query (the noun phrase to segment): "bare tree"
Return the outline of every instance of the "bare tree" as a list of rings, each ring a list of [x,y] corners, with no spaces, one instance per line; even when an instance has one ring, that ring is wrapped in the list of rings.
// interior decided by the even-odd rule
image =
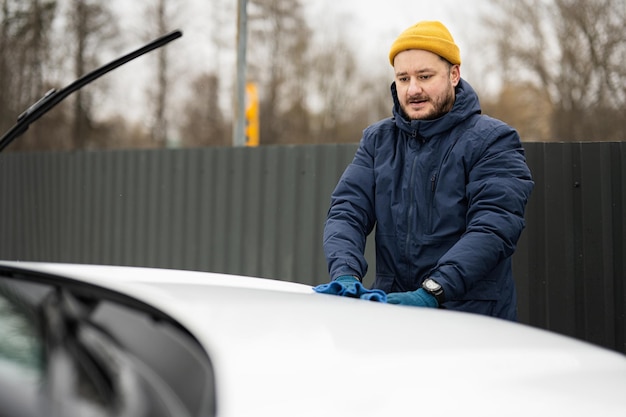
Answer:
[[[189,147],[212,146],[229,146],[232,141],[229,133],[230,129],[219,106],[219,78],[214,74],[204,74],[197,77],[191,85],[191,92],[183,110],[184,120],[181,129],[181,146]]]
[[[172,93],[170,69],[171,60],[170,56],[171,48],[161,48],[155,53],[156,61],[154,78],[155,82],[147,89],[152,114],[150,130],[150,134],[155,146],[164,147],[168,145],[168,140],[171,134],[171,124],[167,110]],[[171,23],[177,19],[177,14],[180,9],[178,1],[157,0],[146,6],[145,10],[148,25],[146,39],[153,39],[172,30]]]
[[[548,141],[551,136],[551,123],[553,106],[549,97],[545,90],[530,82],[517,83],[508,81],[501,89],[496,97],[491,98],[486,95],[481,101],[481,106],[484,113],[505,121],[517,129],[523,141]]]
[[[311,67],[312,72],[311,76],[313,89],[317,94],[311,98],[315,101],[316,113],[313,140],[318,143],[337,141],[343,115],[347,114],[346,110],[350,103],[355,103],[355,95],[349,94],[354,91],[358,94],[355,82],[357,69],[356,58],[354,54],[343,40],[337,40],[333,42],[322,42],[313,57]]]
[[[50,41],[53,21],[56,15],[56,3],[51,0],[31,0],[27,1],[3,0],[0,7],[0,88],[2,92],[0,96],[0,128],[4,131],[16,122],[17,116],[31,104],[43,95],[47,87],[44,68],[50,63]],[[40,130],[41,124],[33,127],[30,132],[13,145],[11,149],[27,149],[37,145],[35,138],[36,133]]]
[[[101,48],[116,37],[117,31],[113,15],[107,4],[94,0],[72,0],[68,12],[68,22],[72,40],[73,72],[76,79],[98,66]],[[74,99],[72,137],[76,148],[83,148],[94,145],[89,143],[89,132],[94,129],[92,113],[91,92],[92,86],[90,90],[82,89],[76,92]]]
[[[260,84],[260,139],[262,144],[283,143],[294,143],[306,141],[308,114],[306,102],[306,88],[308,72],[308,50],[311,33],[307,25],[301,0],[254,0],[249,3],[250,34],[248,48],[249,77]]]
[[[523,80],[532,81],[539,89],[548,92],[552,108],[551,138],[563,141],[624,140],[626,105],[626,70],[623,64],[626,57],[626,0],[521,0],[513,2],[505,0],[495,0],[496,14],[492,9],[485,19],[497,46],[505,83]]]
[[[317,44],[312,56],[310,67],[311,84],[309,98],[313,103],[311,107],[312,129],[310,141],[317,143],[358,142],[363,130],[368,124],[391,115],[392,102],[389,88],[391,81],[391,76],[369,73],[363,74],[354,50],[347,44],[344,37],[339,37],[332,41],[324,37]]]

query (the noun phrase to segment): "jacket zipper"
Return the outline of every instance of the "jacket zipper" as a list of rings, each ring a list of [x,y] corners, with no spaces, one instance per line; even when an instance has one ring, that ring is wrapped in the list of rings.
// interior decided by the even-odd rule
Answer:
[[[430,187],[431,193],[427,201],[427,231],[428,234],[432,234],[433,230],[432,223],[432,218],[434,199],[434,194],[436,189],[437,177],[437,173],[433,173],[430,179]]]
[[[411,266],[410,259],[410,242],[412,223],[413,214],[416,206],[415,199],[415,192],[414,188],[415,178],[415,171],[418,158],[417,154],[414,154],[412,163],[410,179],[409,184],[409,208],[407,212],[407,226],[405,244],[405,256],[407,260],[407,265]],[[409,274],[413,272],[409,270]]]

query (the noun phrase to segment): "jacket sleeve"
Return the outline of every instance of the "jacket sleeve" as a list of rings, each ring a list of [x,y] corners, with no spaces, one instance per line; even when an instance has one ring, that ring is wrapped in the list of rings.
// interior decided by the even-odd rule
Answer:
[[[367,263],[364,254],[367,237],[375,225],[374,202],[374,186],[375,182],[373,164],[373,141],[368,139],[368,135],[366,130],[353,160],[345,170],[331,196],[331,202],[324,228],[323,245],[331,280],[341,275],[354,275],[362,279],[367,271]]]
[[[514,253],[519,238],[525,226],[524,213],[533,185],[530,171],[526,163],[523,147],[516,131],[504,124],[497,124],[495,128],[485,132],[478,129],[469,140],[472,156],[467,173],[466,197],[468,206],[466,221],[467,226],[463,235],[439,260],[430,275],[440,282],[451,299],[462,299],[465,293],[490,274],[492,270]]]

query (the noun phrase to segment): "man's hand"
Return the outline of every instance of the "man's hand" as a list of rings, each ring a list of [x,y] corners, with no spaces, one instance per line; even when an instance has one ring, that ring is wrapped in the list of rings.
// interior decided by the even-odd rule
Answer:
[[[417,290],[409,292],[399,292],[387,294],[387,303],[421,307],[438,308],[439,305],[436,298],[421,288]]]
[[[337,295],[353,298],[359,298],[372,301],[386,302],[386,295],[384,291],[376,289],[370,290],[364,287],[356,277],[348,275],[337,277],[337,278],[329,283],[319,285],[313,288],[318,293]]]

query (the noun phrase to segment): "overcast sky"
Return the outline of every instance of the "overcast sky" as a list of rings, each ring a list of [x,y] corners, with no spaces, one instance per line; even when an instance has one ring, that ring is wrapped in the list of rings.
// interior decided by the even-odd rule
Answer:
[[[379,55],[384,62],[390,45],[400,32],[417,22],[423,20],[440,20],[448,27],[463,52],[467,35],[471,30],[473,21],[477,12],[477,7],[486,1],[482,0],[465,1],[459,0],[394,0],[372,1],[348,0],[309,0],[308,2],[313,20],[319,22],[335,22],[339,24],[343,21],[346,25],[349,37],[353,40],[356,48],[363,53],[374,56]]]

